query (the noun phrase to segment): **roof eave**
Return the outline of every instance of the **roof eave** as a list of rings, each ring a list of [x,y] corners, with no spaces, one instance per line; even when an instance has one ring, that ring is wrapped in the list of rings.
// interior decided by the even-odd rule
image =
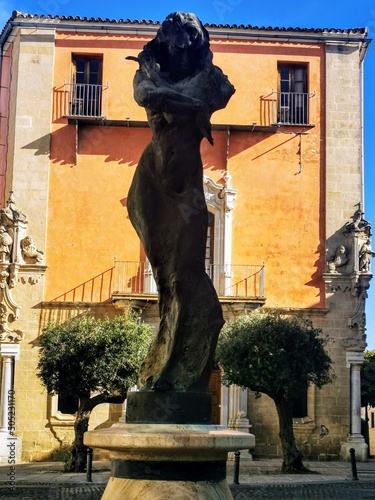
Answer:
[[[367,43],[366,48],[369,42],[367,38],[368,28],[335,29],[317,28],[284,28],[262,27],[247,25],[227,25],[205,24],[211,37],[240,38],[263,41],[288,41],[296,43],[305,43],[309,42],[320,43],[334,42],[349,43]],[[160,21],[135,20],[125,19],[115,20],[107,19],[66,16],[32,15],[14,11],[11,17],[6,24],[0,36],[0,47],[4,45],[14,27],[20,26],[27,27],[48,28],[64,30],[86,31],[117,32],[122,31],[140,34],[153,35],[160,26]]]

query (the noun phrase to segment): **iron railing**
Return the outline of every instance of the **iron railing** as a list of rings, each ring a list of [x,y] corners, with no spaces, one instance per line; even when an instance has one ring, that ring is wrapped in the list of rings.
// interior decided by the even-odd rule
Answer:
[[[312,113],[311,98],[316,95],[313,93],[279,92],[273,92],[272,95],[276,95],[276,99],[273,100],[273,123],[280,125],[308,125],[312,124]]]
[[[205,270],[212,280],[212,281],[219,296],[252,298],[257,297],[264,298],[264,265],[208,265]],[[134,294],[157,294],[157,289],[156,285],[149,262],[119,261],[116,260],[114,267],[114,277],[113,284],[115,293]]]
[[[82,84],[68,83],[64,82],[64,92],[65,96],[64,103],[64,116],[68,116],[86,118],[103,118],[103,91],[108,89],[108,83],[106,86],[94,84]]]

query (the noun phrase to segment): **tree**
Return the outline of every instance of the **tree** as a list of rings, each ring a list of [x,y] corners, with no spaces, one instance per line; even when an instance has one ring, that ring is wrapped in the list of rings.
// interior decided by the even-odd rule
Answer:
[[[361,367],[361,406],[367,408],[368,406],[375,407],[375,351],[366,351],[364,354],[364,362]]]
[[[332,381],[333,377],[330,358],[324,349],[327,339],[321,338],[321,330],[314,328],[310,320],[299,317],[287,318],[275,313],[254,313],[239,317],[233,322],[227,323],[220,336],[216,356],[223,370],[223,380],[226,385],[235,384],[255,392],[256,397],[260,397],[261,393],[268,395],[275,403],[279,420],[279,433],[283,455],[282,473],[305,471],[301,452],[297,449],[293,429],[293,407],[296,401],[309,384],[314,384],[319,388]]]
[[[152,327],[142,322],[139,313],[129,311],[123,315],[117,316],[113,319],[97,320],[88,313],[84,313],[61,324],[50,323],[44,328],[39,340],[40,352],[38,367],[38,375],[49,394],[57,394],[61,397],[74,397],[79,401],[74,428],[75,434],[70,460],[66,470],[80,472],[85,471],[87,447],[83,444],[83,435],[88,429],[89,420],[92,410],[101,403],[121,403],[125,400],[128,389],[135,385],[140,366],[146,355],[151,339]]]
[[[364,361],[361,367],[361,406],[365,408],[365,417],[366,425],[364,431],[363,429],[365,439],[367,444],[369,444],[368,425],[369,418],[368,417],[368,407],[375,407],[375,351],[366,351],[364,354]]]

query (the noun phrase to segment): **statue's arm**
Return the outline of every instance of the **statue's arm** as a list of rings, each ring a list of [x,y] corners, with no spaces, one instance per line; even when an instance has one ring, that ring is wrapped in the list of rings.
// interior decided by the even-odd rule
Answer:
[[[155,83],[140,71],[137,71],[134,80],[134,98],[139,105],[155,112],[163,113],[170,116],[188,113],[195,113],[195,122],[204,137],[213,145],[213,140],[211,134],[210,113],[208,105],[203,101],[172,89],[166,85],[162,86]]]
[[[208,110],[207,106],[204,102],[200,100],[177,91],[165,85],[165,86],[158,85],[151,80],[145,75],[141,71],[137,71],[134,80],[134,96],[137,103],[141,106],[152,110],[158,112],[173,113],[203,111]]]

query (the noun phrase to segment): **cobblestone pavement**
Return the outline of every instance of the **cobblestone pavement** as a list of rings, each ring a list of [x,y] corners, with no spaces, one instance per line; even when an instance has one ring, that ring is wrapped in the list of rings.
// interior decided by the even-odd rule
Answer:
[[[82,500],[100,500],[105,488],[104,484],[96,485],[84,484],[80,485],[73,483],[72,484],[58,483],[53,484],[49,483],[20,483],[15,487],[4,487],[2,484],[0,491],[0,499],[41,500],[69,500],[73,499]]]
[[[287,500],[330,499],[328,500],[375,499],[375,460],[357,464],[358,480],[353,480],[350,463],[344,462],[306,462],[305,464],[310,470],[311,474],[289,475],[280,475],[281,460],[241,460],[239,476],[239,485],[233,484],[234,476],[234,465],[232,461],[228,461],[227,468],[227,476],[234,500]],[[17,464],[16,469],[16,482],[12,485],[6,476],[10,466],[0,463],[0,499],[45,500],[100,500],[109,477],[109,462],[94,462],[93,483],[87,482],[86,474],[62,473],[62,463],[39,463]]]
[[[336,482],[322,484],[320,483],[294,484],[278,484],[274,485],[270,484],[264,485],[230,485],[234,500],[285,500],[289,499],[302,500],[324,499],[329,500],[344,500],[375,499],[375,481],[357,482]]]
[[[316,499],[339,500],[350,500],[375,499],[375,481],[335,482],[323,484],[319,483],[297,484],[282,484],[230,485],[234,500],[285,500],[289,499],[302,500]],[[105,484],[90,484],[40,483],[29,483],[27,484],[20,484],[13,488],[2,485],[0,492],[0,499],[45,500],[68,500],[72,499],[83,500],[100,500],[105,488]]]

